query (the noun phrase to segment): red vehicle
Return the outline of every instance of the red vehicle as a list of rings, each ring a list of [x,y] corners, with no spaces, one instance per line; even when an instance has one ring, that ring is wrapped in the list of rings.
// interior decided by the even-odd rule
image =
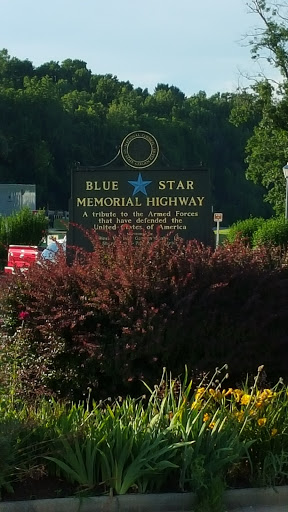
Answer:
[[[40,259],[41,252],[37,246],[15,245],[10,245],[8,251],[8,259],[7,266],[5,266],[5,273],[14,273],[16,268],[22,270],[26,269],[33,263]]]
[[[51,239],[46,248],[44,249],[37,246],[21,245],[9,245],[8,254],[8,259],[7,266],[5,266],[5,273],[15,273],[15,268],[19,269],[23,271],[31,266],[30,265],[36,262],[47,260],[54,262],[59,248],[66,252],[66,235],[64,238],[59,240]]]

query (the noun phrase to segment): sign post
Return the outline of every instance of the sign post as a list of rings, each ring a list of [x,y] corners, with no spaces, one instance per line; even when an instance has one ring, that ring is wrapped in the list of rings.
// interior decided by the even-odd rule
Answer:
[[[223,220],[223,213],[214,213],[214,222],[216,222],[216,248],[218,248],[219,244],[219,236],[220,222],[224,221]]]

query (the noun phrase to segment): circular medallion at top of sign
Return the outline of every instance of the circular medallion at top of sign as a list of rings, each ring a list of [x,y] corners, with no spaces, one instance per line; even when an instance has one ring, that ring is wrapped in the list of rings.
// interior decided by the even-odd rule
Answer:
[[[121,155],[123,159],[126,164],[133,168],[146,168],[152,165],[156,160],[159,154],[159,148],[158,143],[155,137],[148,132],[144,131],[135,131],[128,134],[123,140],[121,144]]]

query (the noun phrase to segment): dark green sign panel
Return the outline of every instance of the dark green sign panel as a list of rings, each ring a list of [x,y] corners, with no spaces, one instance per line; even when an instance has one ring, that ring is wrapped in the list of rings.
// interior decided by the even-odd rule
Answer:
[[[124,225],[129,226],[133,231],[136,243],[140,239],[144,229],[153,235],[157,229],[164,235],[172,232],[187,240],[196,239],[210,246],[212,239],[212,222],[209,171],[202,167],[189,170],[173,170],[169,169],[157,170],[141,168],[104,170],[74,169],[72,176],[72,194],[70,208],[70,221],[87,229],[95,228],[104,244],[108,234],[116,234],[120,227]],[[71,227],[69,234],[69,243],[73,245],[85,246],[82,233],[77,228]]]

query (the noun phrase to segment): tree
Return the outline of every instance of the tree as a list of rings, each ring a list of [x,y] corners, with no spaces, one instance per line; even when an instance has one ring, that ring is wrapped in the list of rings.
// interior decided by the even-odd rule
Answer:
[[[285,81],[288,81],[288,5],[285,0],[280,3],[274,1],[264,0],[251,0],[248,5],[251,13],[258,15],[262,23],[262,27],[255,30],[253,37],[250,41],[252,57],[254,60],[265,59],[271,65],[279,71]]]
[[[250,11],[258,17],[262,27],[255,29],[253,36],[250,40],[252,60],[264,61],[278,72],[278,78],[273,80],[263,76],[252,87],[251,95],[244,92],[239,96],[232,115],[232,121],[236,124],[258,116],[258,122],[253,135],[249,139],[246,147],[248,168],[246,174],[247,178],[258,184],[262,185],[266,190],[265,200],[271,204],[277,214],[282,213],[284,209],[285,185],[282,168],[288,157],[288,8],[287,1],[279,3],[273,0],[250,0],[249,7]]]
[[[54,81],[52,82],[57,82],[61,79],[63,74],[62,71],[61,67],[58,62],[52,61],[51,61],[41,65],[35,69],[35,73],[37,77],[42,78],[46,76],[52,79]]]
[[[2,49],[0,52],[0,83],[17,89],[23,87],[24,80],[26,76],[32,77],[34,72],[34,68],[32,62],[26,59],[22,61],[15,57],[11,58],[6,49]]]

